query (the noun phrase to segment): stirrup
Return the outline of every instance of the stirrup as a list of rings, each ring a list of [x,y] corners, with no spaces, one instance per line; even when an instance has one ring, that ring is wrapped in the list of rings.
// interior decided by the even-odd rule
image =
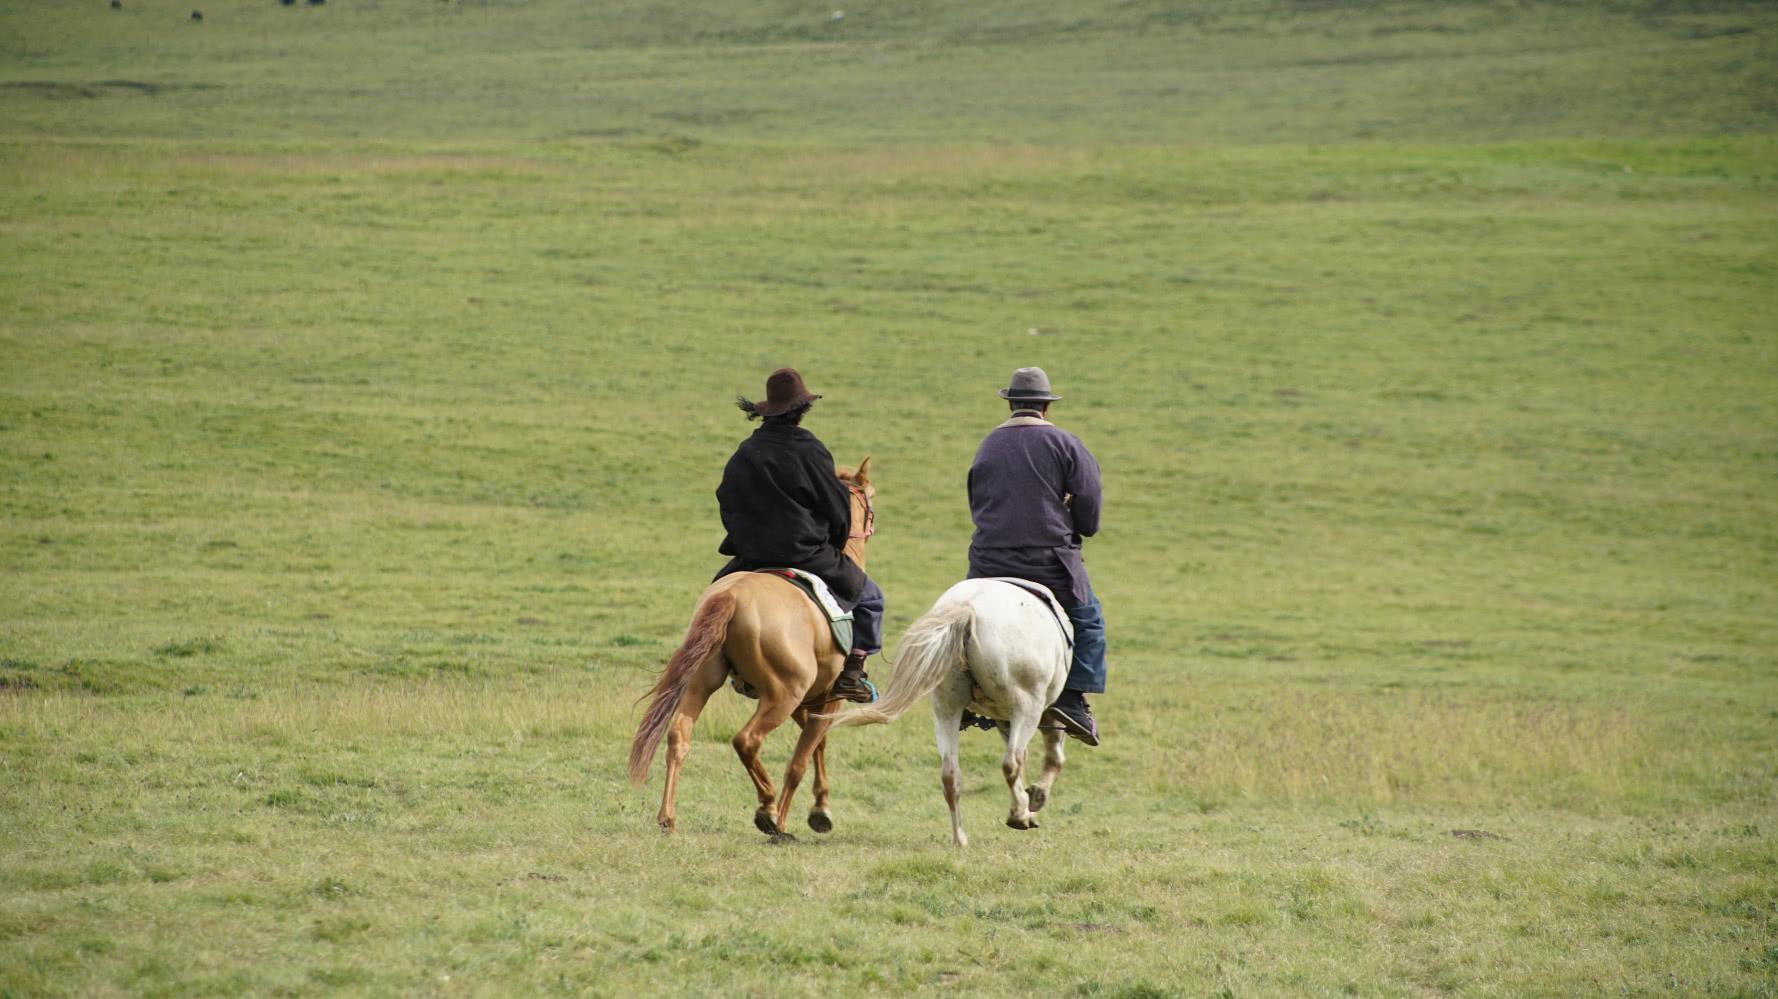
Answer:
[[[838,677],[829,691],[829,696],[854,703],[869,704],[874,703],[878,700],[879,694],[875,684],[866,676],[860,676],[856,679],[862,684],[869,695],[868,700],[859,701],[841,692],[840,681]]]
[[[963,731],[972,728],[979,728],[983,730],[991,730],[997,727],[997,723],[993,720],[976,714],[966,709],[960,719],[959,731]]]

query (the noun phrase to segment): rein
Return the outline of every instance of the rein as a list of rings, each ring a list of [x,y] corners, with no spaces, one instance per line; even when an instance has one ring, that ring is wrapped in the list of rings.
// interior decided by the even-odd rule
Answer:
[[[863,528],[862,533],[855,531],[848,534],[849,539],[868,540],[875,532],[875,516],[874,509],[866,492],[860,487],[848,482],[844,484],[847,489],[862,505],[864,509]]]

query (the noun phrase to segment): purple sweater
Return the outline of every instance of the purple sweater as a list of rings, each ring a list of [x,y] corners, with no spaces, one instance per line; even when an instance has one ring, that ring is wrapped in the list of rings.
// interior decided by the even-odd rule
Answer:
[[[1081,538],[1098,533],[1102,495],[1098,462],[1076,436],[1044,420],[1020,415],[1000,425],[982,441],[968,473],[968,493],[974,529],[970,554],[971,576],[1008,575],[1031,579],[1049,586],[1069,606],[1086,602],[1089,586],[1080,551]]]

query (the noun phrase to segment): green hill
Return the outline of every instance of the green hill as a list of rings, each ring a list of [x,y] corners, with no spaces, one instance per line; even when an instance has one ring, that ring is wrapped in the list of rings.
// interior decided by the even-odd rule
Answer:
[[[674,4],[534,2],[337,2],[320,7],[237,0],[206,6],[201,24],[164,0],[127,0],[120,11],[99,4],[11,5],[0,17],[9,44],[0,106],[13,134],[270,140],[311,139],[554,142],[664,135],[749,143],[884,144],[918,143],[1170,144],[1397,142],[1770,134],[1778,117],[1778,52],[1768,5],[1737,3],[1474,3],[1178,2],[970,4],[881,1],[849,10],[792,2]]]

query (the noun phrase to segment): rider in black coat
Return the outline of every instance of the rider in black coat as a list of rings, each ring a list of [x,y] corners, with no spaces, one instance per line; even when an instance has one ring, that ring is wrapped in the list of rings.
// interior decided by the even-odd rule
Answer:
[[[843,551],[850,529],[850,494],[834,473],[835,464],[828,450],[811,432],[783,418],[768,418],[737,450],[727,464],[716,494],[726,535],[718,551],[736,558],[725,571],[779,566],[801,568],[820,576],[841,601],[849,605],[857,603],[867,576]]]
[[[863,703],[873,699],[862,665],[867,657],[881,649],[882,592],[843,551],[852,527],[849,492],[836,475],[832,455],[813,434],[798,424],[818,396],[808,392],[795,369],[776,370],[767,381],[766,402],[738,401],[750,418],[762,418],[762,426],[742,442],[728,462],[716,494],[726,535],[718,551],[733,558],[717,573],[717,579],[732,572],[781,567],[803,569],[821,578],[840,602],[854,611],[854,642],[832,694]]]

